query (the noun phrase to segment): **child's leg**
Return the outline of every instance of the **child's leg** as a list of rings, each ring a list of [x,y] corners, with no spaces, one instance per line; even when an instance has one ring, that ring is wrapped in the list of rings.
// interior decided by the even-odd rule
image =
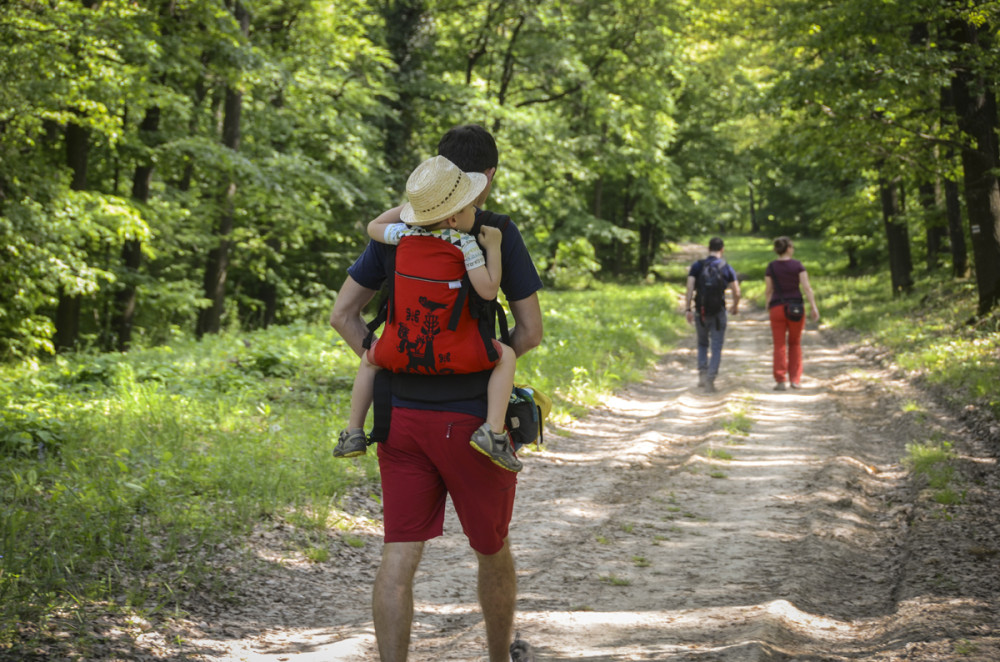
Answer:
[[[490,425],[492,432],[499,433],[504,430],[505,416],[513,386],[516,363],[516,356],[513,349],[503,343],[498,343],[501,349],[501,355],[500,359],[493,369],[489,380],[487,393],[488,405],[486,422]]]
[[[363,429],[367,413],[371,406],[373,401],[374,381],[375,375],[379,368],[367,360],[367,356],[363,355],[352,388],[350,415],[348,425],[348,430]]]

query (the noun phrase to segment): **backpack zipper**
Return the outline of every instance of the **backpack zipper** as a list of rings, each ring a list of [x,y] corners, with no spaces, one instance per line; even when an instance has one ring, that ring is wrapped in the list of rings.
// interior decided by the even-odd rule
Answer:
[[[459,289],[462,285],[462,280],[449,280],[433,279],[405,274],[397,271],[397,275],[409,279],[424,282],[438,284],[447,284],[450,289]]]

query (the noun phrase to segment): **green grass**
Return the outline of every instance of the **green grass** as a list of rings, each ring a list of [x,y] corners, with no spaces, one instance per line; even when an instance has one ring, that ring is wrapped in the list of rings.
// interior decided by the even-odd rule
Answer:
[[[544,290],[539,294],[546,336],[541,346],[518,360],[516,381],[526,382],[552,395],[564,413],[572,413],[599,402],[601,396],[613,392],[625,383],[639,379],[645,370],[654,364],[660,354],[689,332],[686,323],[675,311],[680,291],[669,285],[659,285],[655,287],[612,285],[601,285],[595,289],[582,292],[556,292]]]
[[[354,463],[331,458],[332,437],[345,413],[354,361],[328,330],[296,326],[233,338],[223,337],[120,355],[60,357],[48,363],[5,367],[0,393],[4,411],[0,420],[0,496],[4,511],[0,526],[0,645],[16,636],[12,623],[44,619],[48,614],[127,594],[131,604],[164,606],[186,591],[203,587],[208,578],[203,549],[246,532],[263,518],[283,517],[299,528],[322,529],[333,502],[354,486],[376,479],[377,469],[373,456]]]
[[[722,423],[722,427],[730,434],[736,436],[748,436],[753,426],[753,419],[744,412],[736,412],[729,418],[725,419]]]
[[[623,587],[629,586],[632,584],[631,580],[613,575],[604,575],[599,577],[599,580],[612,586]]]
[[[941,391],[952,396],[956,404],[981,406],[1000,417],[1000,382],[997,378],[997,366],[1000,355],[1000,310],[971,324],[976,308],[975,287],[971,282],[925,277],[918,280],[914,293],[887,299],[882,291],[885,286],[842,279],[837,283],[841,292],[832,296],[828,317],[834,325],[854,329],[871,335],[875,343],[889,350],[897,364],[911,375],[931,385],[944,387]],[[825,296],[826,286],[820,296]]]
[[[170,346],[109,355],[79,354],[0,368],[0,599],[0,649],[32,634],[15,624],[39,624],[57,613],[70,614],[100,603],[103,609],[173,609],[184,592],[211,588],[215,580],[205,552],[224,540],[230,546],[262,520],[282,519],[297,531],[298,550],[314,562],[325,562],[330,554],[323,531],[344,525],[334,514],[339,498],[378,480],[374,452],[356,460],[335,460],[329,453],[346,418],[357,359],[327,326],[300,324],[263,331],[178,342]],[[670,288],[614,285],[586,292],[542,291],[540,299],[545,321],[545,344],[518,362],[518,378],[554,396],[558,421],[642,374],[687,329],[683,319],[673,313],[678,292]],[[345,532],[342,544],[360,548],[365,539]]]
[[[955,466],[957,457],[949,441],[932,441],[927,443],[907,445],[907,455],[903,460],[905,465],[915,474],[922,477],[931,491],[931,498],[937,503],[944,506],[960,505],[964,503],[966,494],[964,489],[960,489],[961,481]]]
[[[725,461],[730,461],[733,459],[733,455],[727,451],[722,449],[706,448],[704,451],[704,456],[709,459]]]

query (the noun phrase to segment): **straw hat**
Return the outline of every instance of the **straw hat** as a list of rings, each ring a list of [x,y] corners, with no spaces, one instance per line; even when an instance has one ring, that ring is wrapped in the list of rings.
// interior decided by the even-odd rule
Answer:
[[[481,173],[464,173],[454,163],[442,156],[435,156],[423,162],[411,173],[406,185],[406,190],[408,201],[401,210],[401,220],[410,225],[429,225],[451,217],[476,200],[487,184],[487,177]]]

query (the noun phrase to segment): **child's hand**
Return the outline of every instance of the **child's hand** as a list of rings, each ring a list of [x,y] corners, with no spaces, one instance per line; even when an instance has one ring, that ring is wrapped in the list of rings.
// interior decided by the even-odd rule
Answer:
[[[498,228],[490,226],[482,225],[478,238],[484,250],[495,249],[499,249],[502,239],[502,233]]]

